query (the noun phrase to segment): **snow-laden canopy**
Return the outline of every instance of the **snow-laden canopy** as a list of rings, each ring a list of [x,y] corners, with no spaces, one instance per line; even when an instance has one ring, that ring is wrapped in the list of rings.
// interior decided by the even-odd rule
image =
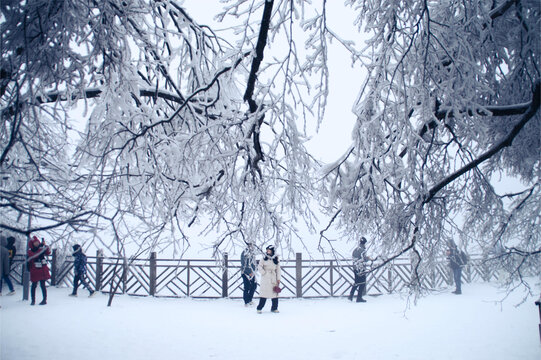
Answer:
[[[521,267],[540,267],[540,72],[539,3],[535,1],[345,1],[345,5],[326,1],[227,1],[216,12],[226,31],[199,23],[180,2],[139,0],[75,1],[30,1],[3,1],[0,6],[1,46],[0,70],[1,150],[0,154],[2,230],[27,234],[43,231],[65,243],[85,233],[92,233],[92,241],[121,252],[126,241],[136,242],[141,252],[187,242],[186,229],[196,224],[219,235],[212,244],[217,252],[246,242],[290,244],[299,222],[320,233],[320,242],[327,241],[329,228],[339,229],[345,239],[365,235],[373,240],[374,251],[387,260],[408,252],[419,259],[418,273],[422,273],[453,239],[494,257],[512,261],[519,277]],[[330,43],[343,47],[350,54],[352,66],[363,67],[367,75],[354,104],[347,104],[357,116],[350,149],[334,163],[322,166],[305,149],[307,123],[323,123],[333,69],[328,66]],[[349,32],[334,30],[327,15],[339,9],[357,14]],[[503,175],[519,180],[522,187],[499,192],[492,182]],[[328,222],[316,223],[314,210],[328,215]],[[77,125],[81,118],[86,120],[83,129]],[[78,121],[69,117],[76,109]]]

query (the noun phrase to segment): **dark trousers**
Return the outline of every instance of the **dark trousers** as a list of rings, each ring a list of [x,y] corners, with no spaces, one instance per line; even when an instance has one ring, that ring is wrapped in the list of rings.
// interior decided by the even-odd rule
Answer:
[[[358,290],[357,299],[357,301],[360,301],[365,291],[366,285],[366,274],[362,273],[357,273],[356,271],[355,275],[354,284],[352,285],[349,297],[348,296],[349,300],[352,300],[354,295],[355,291]]]
[[[271,310],[272,311],[274,311],[278,309],[278,298],[272,298],[271,301],[272,301]],[[259,303],[257,307],[257,310],[262,310],[266,303],[267,298],[260,298]]]
[[[453,271],[453,275],[457,293],[461,293],[461,277],[462,269],[461,267],[457,267],[452,269]]]
[[[47,298],[46,280],[40,280],[39,283],[41,288],[42,294],[43,302],[46,302]],[[32,303],[35,303],[36,294],[36,290],[38,282],[32,282],[31,289],[31,297]]]
[[[14,288],[12,283],[9,277],[9,275],[5,275],[1,277],[0,278],[0,291],[1,293],[3,287],[3,283],[4,279],[6,283],[7,284],[9,289],[11,292],[14,291]]]
[[[246,304],[250,303],[253,299],[253,298],[257,285],[255,276],[250,279],[247,275],[243,274],[242,273],[243,285],[244,285],[243,294],[244,303]]]
[[[85,275],[83,274],[76,274],[74,278],[74,285],[73,294],[77,294],[77,290],[79,286],[79,282],[92,294],[93,292],[85,279]]]

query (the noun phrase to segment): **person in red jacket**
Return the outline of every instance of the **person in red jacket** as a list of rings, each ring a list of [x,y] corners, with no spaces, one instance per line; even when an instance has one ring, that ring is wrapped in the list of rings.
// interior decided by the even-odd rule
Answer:
[[[28,263],[30,274],[30,279],[32,283],[31,288],[31,305],[35,305],[36,288],[39,281],[43,299],[39,305],[47,305],[47,296],[46,281],[51,278],[48,266],[44,256],[52,254],[50,248],[46,245],[44,240],[40,241],[35,235],[29,242],[28,257]]]

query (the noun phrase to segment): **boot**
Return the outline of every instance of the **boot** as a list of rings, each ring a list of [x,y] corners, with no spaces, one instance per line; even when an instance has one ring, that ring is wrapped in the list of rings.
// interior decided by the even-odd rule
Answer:
[[[39,305],[46,305],[47,303],[47,291],[46,287],[42,287],[42,298],[43,298]]]
[[[35,305],[36,290],[36,286],[33,284],[32,283],[31,290],[31,304],[29,305]]]

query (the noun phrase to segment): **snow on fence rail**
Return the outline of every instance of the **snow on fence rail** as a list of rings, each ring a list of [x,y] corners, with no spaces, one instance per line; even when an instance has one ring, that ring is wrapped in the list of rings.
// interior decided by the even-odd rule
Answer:
[[[230,259],[226,254],[222,260],[210,259],[158,259],[154,252],[149,259],[104,257],[98,251],[95,256],[88,256],[87,274],[89,282],[94,287],[105,293],[115,292],[121,294],[144,296],[209,298],[218,298],[223,297],[242,298],[242,282],[239,259]],[[283,297],[340,297],[348,295],[351,284],[354,278],[351,259],[337,260],[303,259],[302,254],[298,252],[294,260],[281,260]],[[367,277],[367,293],[373,295],[398,292],[410,286],[412,278],[412,265],[408,258],[399,258],[372,272]],[[73,259],[67,256],[61,264],[57,251],[53,249],[53,254],[49,258],[51,273],[50,285],[73,287]],[[498,280],[498,273],[490,270],[480,257],[472,257],[463,272],[463,283]],[[453,284],[453,278],[446,261],[442,260],[432,270],[430,274],[422,277],[421,281],[423,288],[434,289]],[[16,256],[11,276],[15,282],[22,283],[24,256]],[[374,261],[373,268],[377,267],[378,263]]]

